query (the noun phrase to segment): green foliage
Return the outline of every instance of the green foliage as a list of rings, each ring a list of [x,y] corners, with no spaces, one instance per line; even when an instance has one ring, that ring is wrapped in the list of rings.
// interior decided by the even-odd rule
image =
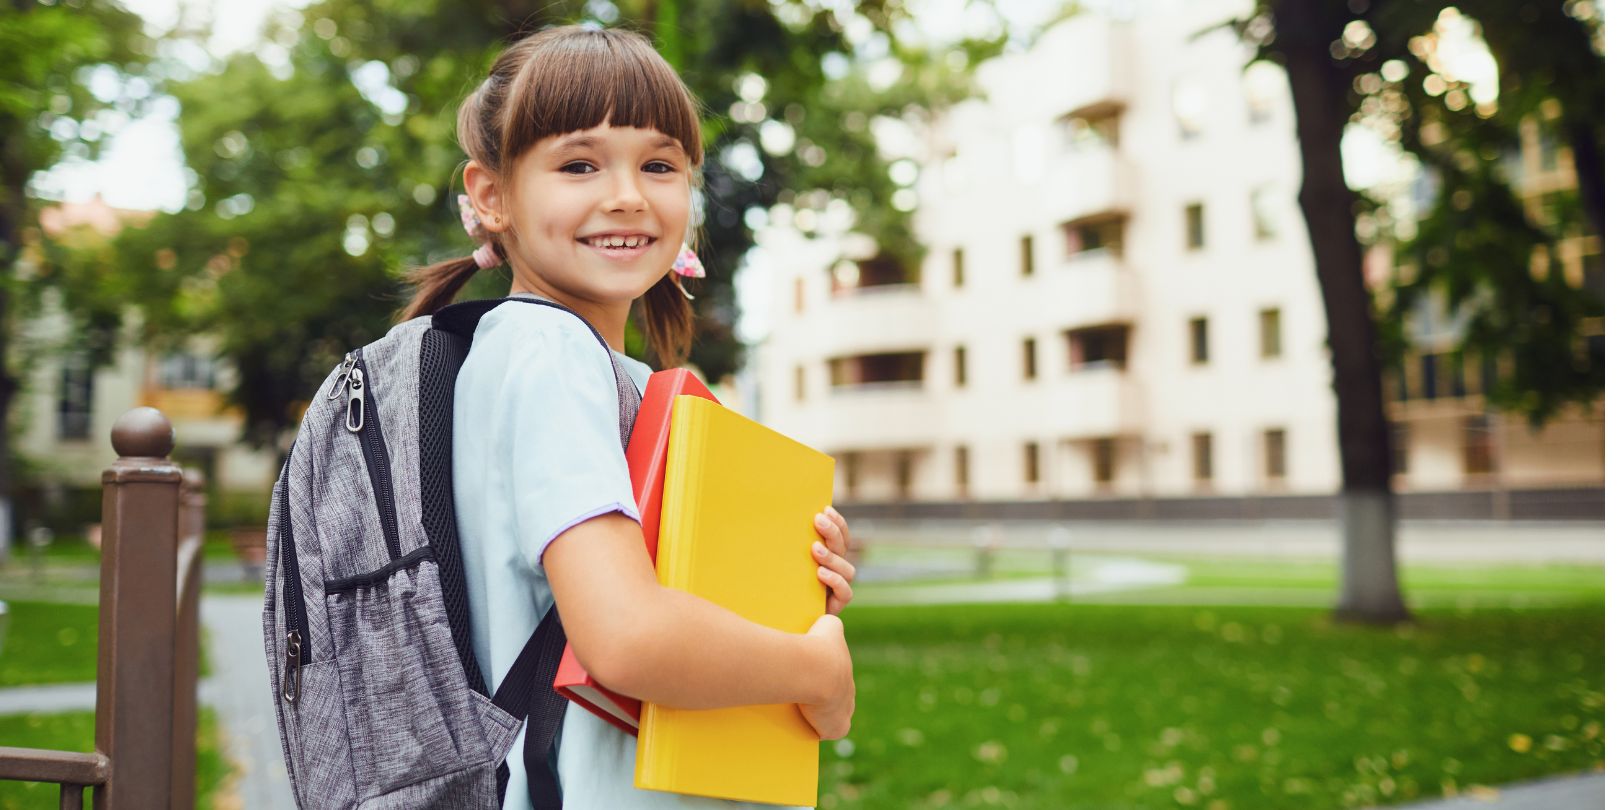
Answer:
[[[1367,236],[1398,242],[1398,271],[1378,302],[1383,361],[1397,368],[1412,347],[1411,318],[1418,307],[1437,301],[1443,313],[1459,318],[1463,328],[1457,350],[1467,356],[1507,360],[1487,399],[1495,408],[1523,414],[1539,426],[1572,403],[1590,403],[1604,391],[1603,367],[1582,338],[1604,313],[1601,299],[1569,285],[1557,249],[1560,240],[1583,233],[1602,235],[1603,56],[1598,47],[1598,21],[1583,4],[1541,0],[1477,0],[1468,4],[1443,0],[1368,0],[1319,7],[1315,13],[1321,39],[1350,88],[1338,109],[1346,122],[1360,121],[1378,128],[1423,163],[1429,198],[1412,235],[1396,237],[1389,212],[1365,195],[1357,208]],[[1459,11],[1478,21],[1480,34],[1498,66],[1500,96],[1481,105],[1460,79],[1434,72],[1428,59],[1437,17]],[[1532,119],[1543,133],[1573,147],[1578,186],[1528,203],[1523,192],[1519,124]],[[1277,0],[1266,0],[1255,17],[1236,26],[1257,46],[1258,58],[1280,61],[1271,20]],[[1547,272],[1531,273],[1532,255],[1545,254]],[[1341,36],[1352,25],[1366,25],[1366,36]]]
[[[1394,631],[1332,624],[1317,609],[997,605],[851,610],[845,613],[861,703],[848,741],[824,744],[820,808],[974,806],[1175,808],[1180,806],[1330,808],[1396,803],[1486,785],[1592,768],[1604,762],[1603,618],[1600,600],[1584,607],[1528,611],[1436,612]]]
[[[463,156],[454,141],[454,112],[504,44],[543,26],[593,19],[646,32],[682,73],[701,103],[708,160],[704,168],[705,215],[699,249],[710,272],[697,293],[697,338],[692,360],[711,380],[730,374],[740,362],[733,274],[754,239],[743,215],[782,201],[809,208],[844,199],[883,252],[913,264],[921,257],[903,215],[888,204],[895,188],[865,126],[847,126],[847,115],[912,114],[965,93],[965,77],[898,83],[887,94],[860,94],[853,80],[828,89],[821,58],[851,51],[835,14],[816,3],[731,0],[551,3],[537,10],[504,3],[322,1],[268,32],[273,41],[290,43],[287,68],[273,70],[251,55],[235,56],[218,71],[175,84],[185,158],[197,181],[187,209],[126,231],[110,254],[91,263],[99,285],[143,310],[143,341],[160,347],[203,332],[221,338],[220,352],[238,372],[227,399],[246,414],[246,441],[271,445],[296,417],[302,401],[345,351],[382,335],[405,298],[400,275],[407,269],[471,252],[452,205]],[[859,0],[852,10],[882,32],[904,16],[904,5],[890,0]],[[784,121],[796,131],[795,150],[774,156],[759,143],[765,121]],[[764,80],[758,113],[732,117],[749,75]],[[763,168],[749,177],[722,159],[733,148],[754,150]],[[362,95],[354,78],[363,74],[386,79],[387,92]],[[477,295],[505,292],[497,273],[479,281]],[[930,61],[915,53],[906,57],[912,75],[928,74]],[[971,46],[973,59],[994,50],[991,43]],[[404,98],[401,111],[383,97]]]

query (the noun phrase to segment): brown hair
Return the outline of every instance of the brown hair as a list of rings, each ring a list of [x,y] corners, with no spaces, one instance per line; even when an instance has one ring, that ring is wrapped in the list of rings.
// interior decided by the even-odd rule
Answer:
[[[629,31],[566,26],[533,33],[505,49],[495,60],[485,81],[461,103],[457,116],[457,141],[469,158],[495,173],[503,189],[510,189],[513,167],[528,148],[543,138],[593,128],[606,120],[610,125],[657,129],[678,141],[691,161],[695,178],[704,157],[696,105],[688,88],[645,38]],[[640,311],[647,340],[662,367],[678,366],[688,355],[693,332],[693,312],[671,273],[642,296]],[[450,303],[478,269],[471,255],[415,269],[406,278],[417,290],[402,314],[402,320],[429,314]],[[499,234],[490,234],[497,253],[504,259],[507,253]]]

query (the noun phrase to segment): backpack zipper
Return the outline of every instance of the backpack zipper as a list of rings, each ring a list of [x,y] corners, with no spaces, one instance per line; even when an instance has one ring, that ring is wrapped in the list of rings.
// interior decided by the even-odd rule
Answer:
[[[309,652],[303,641],[307,636],[307,617],[302,596],[301,582],[292,530],[289,477],[284,473],[282,481],[282,503],[280,547],[282,552],[283,600],[288,630],[285,640],[285,667],[280,694],[288,703],[296,705],[301,691],[301,666],[309,662]]]
[[[391,560],[398,560],[401,556],[399,533],[388,453],[383,440],[376,404],[370,389],[365,383],[366,366],[361,351],[355,353],[355,366],[350,370],[349,397],[346,413],[346,428],[359,437],[372,484],[387,548]]]

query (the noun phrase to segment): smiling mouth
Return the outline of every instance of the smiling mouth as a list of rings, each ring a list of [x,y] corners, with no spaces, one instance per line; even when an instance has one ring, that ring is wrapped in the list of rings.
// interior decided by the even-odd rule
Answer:
[[[656,237],[644,236],[601,236],[584,238],[577,240],[581,243],[598,249],[631,251],[649,245],[656,241]]]

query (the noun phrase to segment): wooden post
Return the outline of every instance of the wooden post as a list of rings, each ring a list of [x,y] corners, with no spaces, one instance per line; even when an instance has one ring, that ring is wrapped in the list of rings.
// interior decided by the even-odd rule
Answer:
[[[193,810],[195,804],[196,766],[197,695],[199,660],[199,627],[198,602],[202,571],[206,500],[205,483],[200,473],[187,469],[183,474],[178,521],[180,536],[177,564],[175,671],[173,685],[173,730],[171,760],[171,792],[170,810]]]
[[[112,443],[119,457],[103,474],[103,533],[95,748],[111,762],[106,784],[94,791],[95,810],[167,807],[174,789],[170,760],[174,735],[177,547],[181,469],[167,458],[174,445],[172,425],[156,408],[138,407],[121,416],[112,430]]]

